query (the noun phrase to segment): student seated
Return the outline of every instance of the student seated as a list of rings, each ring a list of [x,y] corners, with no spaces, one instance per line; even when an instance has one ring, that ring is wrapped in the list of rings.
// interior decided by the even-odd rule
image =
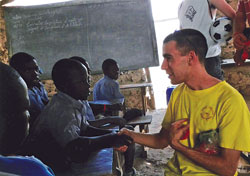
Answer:
[[[124,127],[126,123],[126,120],[123,118],[116,116],[105,116],[104,118],[96,119],[95,114],[94,116],[93,107],[96,111],[95,107],[97,107],[92,105],[92,107],[86,99],[85,101],[81,101],[85,104],[86,108],[87,115],[87,119],[90,125],[101,128],[102,127],[109,127],[107,128],[114,126],[112,127],[117,126]],[[78,56],[74,56],[69,59],[72,59],[78,61],[84,65],[87,69],[88,73],[88,77],[89,83],[91,80],[91,74],[90,76],[91,71],[88,62],[83,58]]]
[[[28,93],[30,101],[30,105],[29,109],[30,115],[30,125],[32,126],[34,121],[41,112],[44,107],[48,102],[49,101],[47,93],[41,81],[40,80],[39,76],[42,72],[35,58],[29,54],[22,52],[21,52],[14,54],[10,59],[10,66],[17,70],[18,72],[22,77],[26,83],[28,87]]]
[[[100,119],[96,119],[92,110],[87,100],[83,100],[82,103],[85,105],[86,109],[86,118],[89,124],[92,126],[100,128],[110,128],[116,126],[124,127],[125,125],[127,126],[125,127],[133,130],[133,127],[131,127],[127,125],[126,124],[126,120],[124,118],[116,116],[108,116]],[[131,175],[135,174],[135,168],[133,168],[134,158],[135,151],[135,147],[134,143],[130,145],[129,146],[127,150],[124,154],[125,158],[125,170],[124,174],[125,176],[130,174]],[[84,65],[87,69],[89,74],[91,73],[88,62],[83,58],[76,56],[69,58],[78,61]],[[89,82],[90,80],[90,74],[88,78]]]
[[[44,165],[41,161],[34,157],[22,156],[18,156],[17,154],[24,140],[28,133],[28,126],[29,114],[28,110],[29,106],[29,101],[28,96],[27,87],[24,81],[21,77],[15,70],[8,66],[0,62],[0,127],[0,175],[6,175],[10,174],[30,176],[53,176],[54,174],[52,170],[48,166]]]
[[[99,100],[105,100],[109,101],[114,104],[117,104],[118,106],[119,107],[115,107],[119,110],[122,110],[122,105],[124,102],[124,95],[120,92],[119,83],[117,82],[120,72],[119,66],[115,60],[111,59],[107,59],[103,61],[102,68],[104,76],[104,77],[97,82],[94,87],[93,92],[93,97],[94,101]]]
[[[26,143],[26,150],[32,153],[57,171],[62,171],[70,168],[72,162],[82,162],[87,161],[90,154],[104,148],[116,147],[118,150],[125,151],[132,141],[131,139],[124,135],[119,135],[112,130],[108,130],[97,128],[90,126],[87,120],[86,108],[82,101],[86,100],[90,92],[89,88],[88,75],[86,68],[80,62],[69,59],[61,59],[53,65],[52,78],[56,86],[58,93],[53,96],[51,100],[38,117],[34,124],[33,128],[31,128],[29,137]]]

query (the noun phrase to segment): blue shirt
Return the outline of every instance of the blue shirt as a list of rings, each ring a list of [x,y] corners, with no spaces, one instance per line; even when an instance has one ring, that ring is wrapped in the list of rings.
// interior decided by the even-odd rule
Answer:
[[[49,101],[47,93],[43,85],[41,83],[40,87],[36,87],[36,86],[30,89],[28,89],[28,93],[30,102],[30,106],[29,110],[30,114],[30,124],[32,125],[35,120],[39,114],[40,114],[44,107],[48,102]]]
[[[95,120],[95,116],[94,115],[91,107],[90,106],[88,101],[87,100],[83,100],[82,103],[84,105],[84,109],[86,116],[87,121],[94,121]]]
[[[5,157],[0,155],[0,176],[1,174],[1,173],[8,174],[14,174],[22,176],[53,176],[55,175],[51,169],[46,165],[41,162],[41,161],[34,157],[13,156]]]
[[[124,97],[121,93],[120,91],[119,84],[117,81],[112,79],[105,75],[105,76],[96,83],[93,90],[93,97],[94,101],[99,100],[107,100],[113,103],[121,103],[121,105],[124,101]]]

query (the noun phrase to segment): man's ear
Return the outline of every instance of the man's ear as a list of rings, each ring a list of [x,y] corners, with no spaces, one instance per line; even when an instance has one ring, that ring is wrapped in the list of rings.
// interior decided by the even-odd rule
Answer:
[[[195,62],[197,62],[198,57],[195,52],[196,51],[190,51],[188,55],[188,64],[190,65],[194,63]]]

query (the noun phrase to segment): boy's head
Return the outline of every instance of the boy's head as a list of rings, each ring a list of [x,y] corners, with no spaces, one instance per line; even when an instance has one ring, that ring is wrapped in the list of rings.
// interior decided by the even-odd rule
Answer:
[[[86,67],[78,61],[71,59],[62,59],[58,61],[57,61],[53,67],[52,72],[52,78],[58,90],[59,90],[67,94],[73,98],[77,100],[87,100],[88,95],[89,97],[90,89],[89,91],[90,86],[88,80],[88,75]]]
[[[28,126],[29,114],[28,110],[29,106],[29,100],[28,96],[27,87],[24,81],[20,75],[12,68],[0,62],[0,155],[7,155],[14,154],[19,150],[21,145],[28,133]]]
[[[87,68],[88,74],[92,73],[91,72],[88,62],[83,58],[78,56],[74,56],[69,59],[72,59],[78,61],[81,63]]]
[[[41,74],[41,70],[38,65],[36,59],[32,56],[28,54],[23,52],[21,52],[14,54],[10,59],[10,66],[17,70],[18,72],[22,77],[26,83],[29,89],[35,86],[39,86],[40,82],[39,75]]]
[[[104,75],[105,75],[112,79],[117,80],[119,76],[120,72],[119,66],[115,60],[109,58],[109,59],[104,60],[103,65],[102,63],[102,68]]]
[[[69,59],[72,59],[78,61],[84,65],[87,69],[88,75],[88,80],[90,84],[91,81],[91,74],[90,76],[91,72],[88,62],[83,58],[78,56],[74,56]]]

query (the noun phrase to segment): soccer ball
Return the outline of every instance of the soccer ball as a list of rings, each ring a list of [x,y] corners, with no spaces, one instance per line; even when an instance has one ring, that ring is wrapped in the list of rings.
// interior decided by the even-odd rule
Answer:
[[[223,43],[228,41],[233,38],[232,37],[233,30],[232,23],[231,19],[230,19],[227,17],[219,17],[221,18],[217,18],[212,24],[210,28],[210,33],[211,37],[215,42],[219,43]]]

